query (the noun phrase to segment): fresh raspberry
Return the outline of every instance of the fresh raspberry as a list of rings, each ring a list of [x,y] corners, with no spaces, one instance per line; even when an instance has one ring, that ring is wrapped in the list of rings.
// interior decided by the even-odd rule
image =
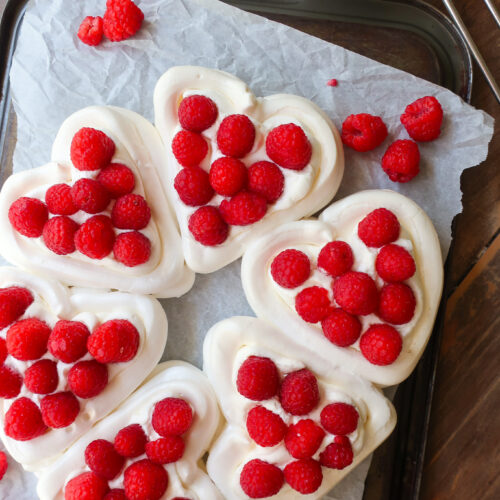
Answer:
[[[399,238],[400,230],[400,225],[396,216],[390,211],[384,208],[378,208],[369,213],[366,217],[359,222],[358,227],[358,237],[369,247],[380,247],[393,242]]]
[[[148,459],[144,459],[134,463],[127,468],[124,473],[124,481],[123,481],[126,497],[130,500],[159,500],[164,494],[167,488],[169,481],[168,473],[163,466],[154,463]]]
[[[116,489],[112,489],[104,496],[103,500],[127,500],[124,489],[118,489],[114,488]]]
[[[64,492],[64,500],[101,500],[105,496],[109,489],[107,481],[104,479],[99,477],[92,472],[85,472],[73,478],[66,484]]]
[[[288,249],[281,252],[274,258],[270,268],[272,277],[277,284],[285,288],[295,288],[303,284],[309,277],[311,272],[309,259],[306,254],[298,250],[292,249]]]
[[[146,201],[141,195],[135,194],[127,194],[117,199],[112,209],[111,218],[115,227],[122,229],[128,229],[139,230],[145,228],[149,223],[151,216],[151,211]]]
[[[319,391],[316,378],[312,372],[307,369],[302,369],[297,371],[289,373],[284,379],[280,388],[280,392],[279,396],[281,404],[284,410],[290,414],[299,416],[308,414],[319,404]]]
[[[210,201],[214,195],[214,191],[210,184],[208,172],[199,167],[186,167],[179,171],[174,180],[174,187],[183,203],[189,206],[199,206],[204,205]]]
[[[179,436],[185,433],[191,426],[193,418],[193,412],[189,404],[182,399],[170,397],[162,400],[155,404],[152,417],[152,425],[155,431],[162,437],[173,436]]]
[[[295,299],[295,308],[299,316],[305,321],[311,323],[317,323],[327,317],[332,312],[332,305],[326,289],[318,286],[312,286],[304,289],[298,293]]]
[[[375,264],[376,270],[379,276],[386,282],[399,282],[404,281],[413,276],[416,270],[415,261],[409,252],[401,246],[394,244],[390,244],[383,247],[378,253]]]
[[[330,433],[336,435],[346,435],[352,433],[357,429],[359,416],[358,412],[354,406],[340,402],[332,403],[324,407],[320,416],[322,426]]]
[[[103,185],[96,180],[88,178],[82,178],[75,182],[71,189],[71,194],[74,204],[81,210],[90,214],[95,214],[104,211],[108,206],[110,199],[108,192],[103,186]]]
[[[181,459],[184,453],[185,445],[183,439],[178,436],[168,436],[146,443],[146,452],[147,456],[152,462],[160,464],[166,464],[175,462]]]
[[[397,140],[388,147],[381,161],[382,168],[391,181],[403,183],[408,182],[416,176],[419,172],[420,152],[417,144],[411,140]]]
[[[137,231],[131,231],[129,232],[120,233],[116,238],[113,249],[115,259],[128,267],[135,267],[148,261],[151,254],[151,243],[149,239],[141,233]]]
[[[128,458],[135,458],[145,453],[145,446],[147,442],[147,438],[145,432],[139,424],[131,424],[118,432],[114,440],[114,446],[117,452],[121,455]]]
[[[285,481],[295,490],[304,495],[313,493],[318,490],[321,485],[323,477],[321,466],[319,462],[310,458],[300,460],[287,464],[284,470]]]
[[[337,277],[351,270],[354,260],[352,250],[349,244],[338,240],[326,244],[321,250],[318,257],[318,267],[333,277]]]
[[[348,438],[344,436],[336,436],[333,443],[329,444],[320,455],[320,463],[325,467],[341,470],[350,465],[353,460],[353,453],[351,444]]]
[[[360,337],[362,325],[358,318],[339,308],[335,308],[321,323],[322,329],[325,336],[332,343],[340,347],[346,347],[352,345]]]
[[[240,484],[242,489],[246,495],[251,498],[263,498],[270,497],[277,494],[283,486],[284,478],[283,473],[280,468],[267,462],[258,459],[254,459],[246,463],[241,471],[240,480]]]
[[[89,352],[99,363],[116,363],[127,362],[133,359],[137,353],[140,341],[140,335],[136,327],[130,321],[122,319],[116,319],[104,322],[94,330],[88,339],[87,346]]]
[[[0,365],[2,365],[5,361],[7,357],[8,353],[5,340],[4,338],[0,337]]]
[[[10,399],[18,396],[20,392],[23,383],[23,379],[21,375],[16,371],[8,366],[2,365],[0,368],[0,398]]]
[[[144,19],[144,13],[130,0],[107,0],[106,9],[103,20],[104,24],[104,34],[110,41],[117,42],[127,39],[134,35],[140,28]]]
[[[413,317],[416,305],[416,300],[413,291],[408,285],[401,283],[392,283],[384,285],[380,292],[378,314],[380,318],[389,323],[397,325],[401,325],[409,322]]]
[[[45,396],[41,401],[41,411],[44,423],[49,427],[54,428],[63,428],[67,427],[73,423],[77,417],[80,411],[80,405],[78,399],[70,392],[61,392]]]
[[[55,325],[50,335],[48,342],[48,348],[50,353],[56,358],[65,363],[72,363],[84,356],[87,352],[87,340],[90,334],[89,330],[83,322],[75,321],[59,320]]]
[[[14,401],[5,414],[4,423],[4,431],[6,435],[18,441],[26,441],[31,440],[45,433],[47,429],[42,419],[42,415],[37,405],[25,396]]]
[[[19,198],[11,204],[8,214],[9,220],[14,229],[24,236],[29,237],[37,237],[42,236],[43,228],[48,219],[48,211],[46,205],[38,199],[26,197]]]
[[[43,359],[36,362],[26,369],[24,376],[24,384],[33,394],[48,394],[54,392],[57,388],[59,380],[57,365],[54,361],[47,359]]]
[[[205,206],[196,210],[190,217],[188,223],[188,227],[195,240],[206,246],[215,246],[224,242],[227,238],[229,231],[229,227],[222,217],[219,210],[215,207],[211,206]]]
[[[36,318],[27,318],[14,323],[8,330],[6,336],[6,344],[9,354],[15,358],[23,361],[36,360],[43,356],[47,350],[47,342],[51,332],[50,327],[43,321]]]
[[[256,134],[254,125],[246,115],[238,114],[233,114],[224,118],[220,124],[217,134],[217,144],[220,150],[224,155],[236,158],[241,158],[248,154],[252,149],[254,144]]]
[[[80,26],[77,34],[79,39],[84,43],[90,46],[96,46],[100,44],[102,40],[103,36],[103,21],[102,17],[98,16],[97,17],[87,16],[82,22]]]
[[[347,146],[359,152],[364,152],[372,150],[379,146],[386,138],[388,134],[387,127],[379,116],[375,116],[365,113],[355,115],[351,115],[346,118],[342,125],[342,142]]]
[[[400,118],[402,124],[403,124],[411,138],[417,141],[431,141],[439,137],[443,118],[443,110],[438,100],[432,96],[427,96],[419,99],[408,105]]]
[[[238,371],[236,384],[238,392],[246,398],[255,401],[261,401],[269,399],[277,395],[279,389],[280,377],[277,367],[272,360],[266,357],[250,356],[243,362]]]
[[[271,447],[276,445],[283,440],[287,429],[286,425],[280,416],[267,409],[262,406],[256,406],[250,410],[247,416],[246,425],[249,436],[260,446],[265,447]]]
[[[191,95],[183,99],[179,105],[178,114],[179,121],[183,129],[193,132],[200,133],[213,125],[218,115],[218,110],[216,105],[212,99],[201,95]]]
[[[333,284],[334,299],[342,309],[351,314],[356,315],[367,315],[376,311],[378,302],[378,291],[375,282],[368,274],[360,272],[351,271],[336,279]]]
[[[71,194],[71,187],[66,184],[62,183],[51,186],[45,193],[45,202],[50,213],[57,215],[73,215],[78,211],[78,207],[74,203]]]
[[[402,338],[398,331],[392,326],[384,324],[376,324],[370,326],[366,332],[361,336],[360,343],[360,349],[363,355],[370,363],[381,366],[391,365],[398,357],[402,348]]]
[[[325,436],[325,431],[311,419],[299,420],[296,424],[290,426],[285,436],[285,446],[292,457],[299,459],[310,458],[317,452]]]
[[[48,220],[43,229],[43,240],[48,249],[59,255],[65,255],[73,253],[76,249],[74,239],[76,232],[79,228],[79,225],[72,219],[66,216],[57,216]]]
[[[115,199],[125,195],[131,193],[135,187],[135,176],[131,169],[125,165],[120,163],[111,163],[101,170],[97,176],[97,180],[106,190],[110,196],[110,197]]]
[[[2,480],[8,468],[8,462],[5,453],[0,451],[0,481]]]
[[[264,197],[268,203],[272,204],[279,199],[283,192],[285,181],[284,176],[280,168],[272,162],[266,161],[260,161],[251,165],[248,170],[248,189],[252,192],[256,193]]]
[[[77,132],[72,139],[70,151],[71,160],[76,169],[83,171],[92,171],[101,169],[110,163],[115,151],[115,143],[104,132],[92,128],[84,127]]]
[[[102,215],[96,215],[86,220],[79,228],[75,235],[75,245],[78,251],[90,258],[95,259],[102,259],[108,255],[112,251],[115,239],[115,235],[113,225],[111,220],[108,216]]]
[[[312,155],[312,147],[307,137],[302,128],[292,123],[280,125],[271,130],[266,139],[266,152],[269,158],[275,163],[282,167],[294,170],[301,170],[306,167],[310,160]]]
[[[22,316],[26,310],[33,302],[34,298],[30,291],[25,288],[16,286],[9,287],[0,289],[0,330],[11,324]]]
[[[68,386],[73,393],[80,398],[87,399],[95,397],[101,393],[106,388],[108,381],[108,371],[107,366],[100,363],[94,360],[90,360],[86,361],[79,361],[68,371]]]
[[[95,474],[105,479],[110,480],[114,479],[119,473],[121,471],[125,461],[123,457],[117,453],[112,443],[104,439],[97,439],[88,444],[85,450],[85,463]]]
[[[204,138],[199,134],[185,130],[181,130],[176,134],[172,141],[172,151],[179,164],[185,167],[193,167],[198,166],[208,153],[208,145]]]
[[[331,79],[327,82],[327,86],[336,87],[338,84],[338,80],[334,78],[332,79]]]
[[[223,218],[228,224],[233,225],[241,226],[253,224],[261,219],[265,216],[267,209],[267,203],[265,198],[258,194],[244,191],[242,191],[237,194],[228,200],[224,199],[220,205],[220,211]]]
[[[235,158],[227,157],[221,157],[213,162],[210,169],[209,180],[212,187],[217,193],[223,196],[234,196],[243,189],[247,181],[247,169],[244,163]]]

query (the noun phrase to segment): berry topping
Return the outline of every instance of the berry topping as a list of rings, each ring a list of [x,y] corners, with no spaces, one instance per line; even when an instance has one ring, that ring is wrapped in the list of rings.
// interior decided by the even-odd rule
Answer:
[[[274,259],[271,265],[271,274],[275,282],[282,287],[292,289],[301,285],[309,278],[311,270],[309,258],[303,252],[293,249],[288,249],[281,252]]]
[[[159,500],[164,494],[167,488],[169,481],[168,474],[164,467],[147,459],[145,459],[134,463],[127,468],[124,473],[124,488],[127,499],[132,500]]]
[[[306,322],[315,323],[321,321],[331,313],[332,307],[327,289],[316,286],[312,286],[304,289],[298,293],[295,299],[295,308],[299,316]]]
[[[325,245],[321,250],[318,257],[318,267],[333,277],[337,277],[351,270],[354,260],[353,254],[350,245],[342,241],[333,241]]]
[[[87,340],[90,334],[89,330],[85,324],[81,322],[75,321],[59,320],[55,325],[50,335],[48,342],[48,348],[50,353],[56,358],[65,363],[71,363],[76,361],[82,357],[87,353]]]
[[[399,238],[400,230],[400,225],[396,216],[390,211],[384,208],[378,208],[367,215],[358,225],[358,237],[369,247],[380,247],[393,242]]]
[[[45,197],[45,202],[50,213],[58,215],[72,215],[78,211],[78,207],[74,203],[71,194],[71,187],[66,184],[62,183],[51,186],[46,192]]]
[[[124,489],[112,489],[104,496],[103,500],[127,500]]]
[[[14,401],[5,414],[4,423],[4,431],[6,435],[18,441],[26,441],[31,440],[45,433],[47,429],[42,419],[42,415],[37,405],[25,396]]]
[[[74,239],[76,232],[79,228],[78,224],[70,218],[66,216],[57,216],[48,220],[43,229],[43,240],[48,249],[59,255],[65,255],[73,253],[76,249]]]
[[[278,369],[272,360],[266,357],[250,356],[243,362],[238,371],[237,380],[237,389],[240,394],[248,399],[256,401],[261,401],[269,399],[277,395],[279,389],[280,379]]]
[[[108,381],[108,371],[107,366],[100,363],[94,360],[90,360],[86,361],[79,361],[68,371],[68,386],[73,393],[80,398],[87,399],[95,397],[103,391],[107,385]]]
[[[260,161],[251,165],[248,170],[248,189],[252,192],[256,193],[264,197],[268,203],[274,203],[281,195],[283,193],[285,180],[282,172],[278,166],[271,162],[267,161]]]
[[[325,467],[341,470],[350,465],[353,460],[353,451],[349,439],[344,436],[336,436],[333,443],[329,444],[320,455],[320,463]]]
[[[8,463],[7,458],[4,452],[0,452],[0,481],[2,480],[8,468]]]
[[[90,46],[96,46],[100,44],[102,40],[103,36],[103,21],[102,17],[98,16],[97,17],[87,16],[81,23],[77,34],[79,39],[84,43]]]
[[[284,479],[283,472],[276,466],[259,459],[254,459],[245,464],[241,472],[240,479],[240,484],[242,489],[246,495],[251,498],[264,498],[272,496],[279,492],[283,485]]]
[[[367,315],[376,311],[378,302],[378,293],[376,285],[374,281],[368,274],[360,272],[351,271],[336,279],[333,284],[334,299],[342,309],[351,314],[356,315]]]
[[[72,140],[70,153],[72,163],[78,170],[85,171],[91,171],[98,170],[109,164],[115,152],[115,144],[104,132],[91,128],[81,128],[74,136]]]
[[[327,405],[321,412],[321,424],[329,433],[337,435],[347,435],[357,430],[359,415],[355,407],[349,404],[340,402]]]
[[[114,479],[119,473],[121,471],[124,464],[124,458],[117,453],[112,443],[104,439],[98,439],[91,442],[85,449],[85,462],[92,472],[105,479],[110,480]]]
[[[0,289],[0,329],[3,329],[17,320],[24,314],[26,310],[33,302],[33,297],[30,291],[22,287],[14,286]],[[0,356],[0,362],[2,361]]]
[[[280,125],[270,131],[266,139],[266,152],[269,158],[275,163],[282,167],[294,170],[301,170],[306,167],[310,160],[312,155],[312,147],[306,135],[301,127],[292,123]]]
[[[218,115],[218,110],[214,101],[207,97],[200,95],[191,95],[183,99],[179,105],[178,114],[179,121],[183,129],[199,133],[213,125]]]
[[[149,239],[141,233],[136,231],[127,232],[121,233],[117,236],[113,247],[113,251],[115,259],[128,267],[135,267],[148,261],[151,254],[151,243]]]
[[[223,196],[233,196],[243,189],[247,181],[247,169],[244,163],[235,158],[225,157],[221,157],[213,162],[210,169],[209,180],[212,187],[217,193]]]
[[[252,149],[255,139],[256,134],[254,125],[246,115],[236,114],[225,117],[222,121],[217,132],[217,144],[220,150],[224,155],[236,158],[241,158],[248,154]]]
[[[2,365],[6,359],[8,354],[5,339],[1,337],[0,338],[0,365]]]
[[[408,323],[413,317],[416,305],[416,300],[413,291],[408,285],[401,283],[391,283],[384,285],[380,292],[378,314],[380,318],[389,323],[397,325]]]
[[[6,336],[6,344],[9,354],[15,358],[22,361],[37,360],[47,351],[47,342],[51,332],[50,327],[44,322],[36,318],[27,318],[19,321],[13,324],[8,330]]]
[[[308,414],[319,404],[319,391],[316,378],[312,372],[307,369],[302,369],[297,371],[289,373],[284,379],[280,388],[280,392],[279,396],[281,404],[284,410],[293,415],[299,416]]]
[[[179,436],[168,436],[146,443],[146,452],[147,456],[152,462],[160,464],[166,464],[175,462],[181,459],[183,455],[185,447],[184,440]]]
[[[112,251],[115,238],[114,228],[111,219],[104,215],[96,215],[86,220],[79,228],[75,235],[75,245],[78,251],[90,258],[95,259],[102,259],[108,255]]]
[[[111,163],[100,171],[97,177],[98,182],[106,189],[111,198],[118,198],[131,192],[132,192],[135,186],[135,176],[131,169],[125,165],[118,163]]]
[[[48,359],[43,359],[36,362],[26,369],[24,376],[24,383],[30,392],[37,394],[48,394],[54,392],[57,388],[59,379],[56,362]]]
[[[16,371],[8,366],[2,365],[0,368],[0,397],[8,399],[16,397],[19,395],[23,382],[22,376]]]
[[[206,246],[215,246],[224,242],[227,238],[229,231],[228,224],[225,222],[217,208],[212,206],[205,206],[196,210],[190,217],[188,223],[188,227],[195,240]]]
[[[249,411],[246,422],[247,430],[250,437],[259,445],[263,447],[271,447],[276,445],[282,441],[287,430],[287,426],[286,425],[280,416],[267,409],[262,406],[256,406]]]
[[[149,223],[151,216],[151,211],[146,201],[141,195],[135,194],[127,194],[117,199],[112,209],[111,218],[115,227],[122,229],[128,229],[139,230],[145,228]]]
[[[103,20],[104,26],[104,34],[110,41],[117,42],[127,39],[135,34],[140,28],[144,18],[144,14],[134,2],[130,0],[107,0],[106,9]]]
[[[378,254],[376,260],[375,265],[377,273],[384,281],[391,282],[397,282],[404,281],[413,276],[416,270],[415,261],[409,252],[401,246],[394,244],[390,244],[383,247]]]
[[[375,116],[365,113],[355,115],[351,115],[346,118],[342,125],[342,142],[347,146],[359,152],[365,152],[376,148],[385,140],[388,134],[387,127],[379,116]]]
[[[117,452],[124,457],[131,458],[137,457],[145,453],[145,446],[147,442],[147,438],[145,432],[139,424],[132,424],[120,430],[117,434],[114,441],[114,446]]]
[[[431,141],[439,137],[443,118],[443,110],[438,100],[432,96],[427,96],[419,99],[408,105],[400,118],[402,124],[403,124],[411,138],[417,141]]]
[[[384,171],[387,174],[391,181],[403,183],[408,182],[416,176],[419,172],[420,154],[418,146],[413,140],[397,140],[390,145],[382,158],[381,164]]]
[[[392,326],[384,324],[376,324],[370,326],[366,332],[361,336],[360,343],[360,349],[363,355],[370,363],[381,366],[385,366],[391,364],[396,360],[400,353],[402,348],[402,338],[398,331]]]
[[[208,145],[204,138],[199,134],[185,130],[181,130],[176,134],[172,141],[172,151],[179,164],[185,167],[191,167],[198,166],[208,153]]]
[[[185,433],[191,426],[193,418],[193,412],[189,404],[182,399],[170,397],[160,401],[155,405],[152,417],[152,425],[154,429],[159,435],[164,437],[171,436],[179,436]]]
[[[44,397],[41,402],[41,410],[44,423],[51,428],[62,428],[67,427],[73,423],[79,414],[80,406],[77,398],[70,392],[59,392],[61,393],[52,394]]]
[[[103,498],[109,490],[107,481],[91,472],[85,472],[75,477],[68,482],[65,487],[64,496],[64,500],[99,500]]]
[[[300,460],[287,464],[284,470],[285,481],[295,490],[304,495],[313,493],[318,490],[321,485],[323,477],[321,466],[319,462],[310,458]]]
[[[346,347],[352,345],[360,337],[362,325],[358,318],[339,308],[335,308],[321,323],[322,329],[325,336],[332,343],[340,347]]]
[[[189,206],[199,206],[208,203],[214,195],[214,191],[210,184],[208,172],[199,167],[186,167],[179,171],[174,180],[174,187],[183,203]]]
[[[324,430],[320,427],[311,419],[304,419],[299,421],[295,424],[290,426],[285,437],[285,445],[291,456],[298,459],[310,458],[317,452],[325,436]]]
[[[267,203],[264,197],[258,194],[249,192],[241,191],[229,200],[224,199],[220,205],[220,211],[223,218],[227,224],[241,226],[252,224],[263,218],[267,210]]]
[[[8,216],[10,222],[14,229],[24,236],[29,237],[37,237],[42,236],[43,228],[48,219],[48,211],[46,205],[38,199],[26,197],[21,197],[12,203],[9,209]]]

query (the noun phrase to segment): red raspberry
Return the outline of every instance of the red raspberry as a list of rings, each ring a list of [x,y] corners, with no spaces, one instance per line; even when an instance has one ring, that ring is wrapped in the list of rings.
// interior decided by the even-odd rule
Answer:
[[[97,176],[97,180],[107,191],[111,198],[118,198],[132,192],[135,187],[135,176],[131,169],[125,165],[120,163],[111,163],[101,170]]]
[[[42,419],[42,415],[37,405],[25,396],[14,401],[5,414],[4,423],[4,431],[6,435],[18,441],[26,441],[31,440],[45,433],[47,429]]]
[[[299,316],[305,321],[311,323],[317,323],[327,317],[332,312],[332,305],[326,289],[318,286],[312,286],[304,289],[298,293],[295,299],[295,308]]]
[[[7,357],[8,354],[5,340],[1,337],[0,338],[0,365],[2,365],[5,361]]]
[[[127,499],[132,500],[159,500],[164,494],[167,488],[169,481],[168,473],[163,466],[154,463],[147,459],[145,459],[134,463],[127,468],[124,473],[124,488]]]
[[[363,355],[370,363],[381,366],[391,365],[398,357],[402,348],[402,338],[398,331],[392,326],[384,324],[376,324],[370,326],[366,332],[361,336],[360,343],[360,349]]]
[[[417,141],[431,141],[439,137],[443,118],[443,110],[438,100],[432,96],[427,96],[419,99],[408,105],[400,118],[402,124],[403,124],[411,138]]]
[[[277,395],[279,389],[280,379],[278,369],[272,360],[266,357],[250,356],[243,362],[238,371],[237,379],[236,383],[238,392],[246,398],[255,401],[261,401],[269,399]]]
[[[54,361],[47,359],[43,359],[34,363],[25,371],[24,378],[24,383],[30,392],[37,394],[48,394],[54,392],[57,388],[59,380],[57,365]]]
[[[104,132],[91,128],[86,127],[79,130],[72,139],[70,151],[71,160],[76,169],[83,171],[92,171],[101,169],[110,163],[115,151],[115,143]]]
[[[81,210],[90,214],[95,214],[104,211],[109,204],[110,198],[108,193],[101,183],[93,179],[83,178],[75,182],[71,189],[71,194],[74,204]]]
[[[279,398],[282,406],[285,411],[293,415],[301,416],[309,413],[319,404],[319,391],[316,378],[312,372],[307,369],[302,369],[297,371],[289,373],[284,379],[280,388]]]
[[[359,152],[364,152],[372,150],[379,146],[386,138],[388,134],[387,127],[379,116],[375,116],[365,113],[355,115],[351,115],[346,118],[342,125],[342,142],[347,146]]]
[[[252,150],[256,134],[254,125],[246,115],[238,114],[233,114],[224,118],[220,124],[217,134],[217,144],[220,150],[224,155],[236,158],[242,158]]]
[[[8,468],[8,463],[7,458],[4,452],[0,452],[0,481],[2,480]]]
[[[351,270],[354,260],[353,254],[350,245],[342,241],[333,241],[325,245],[321,250],[318,257],[318,267],[333,277],[337,277]]]
[[[108,255],[112,251],[115,238],[114,228],[110,218],[104,215],[96,215],[86,220],[79,228],[75,235],[75,245],[78,251],[90,258],[95,259],[102,259]]]
[[[86,361],[79,361],[68,371],[68,386],[73,393],[80,398],[85,399],[89,399],[97,396],[104,390],[108,382],[108,371],[107,366],[100,363],[94,360],[90,360]]]
[[[112,209],[111,218],[115,227],[122,229],[128,229],[139,230],[145,228],[149,223],[151,216],[151,211],[146,201],[141,195],[133,194],[127,194],[117,199]]]
[[[14,201],[10,207],[8,214],[9,220],[14,229],[26,237],[37,237],[42,236],[43,228],[48,219],[48,213],[46,205],[38,199],[26,197],[22,197]]]
[[[408,285],[401,283],[391,283],[385,285],[380,292],[378,314],[380,318],[389,323],[397,325],[408,323],[413,317],[416,305],[416,300],[413,291]]]
[[[146,453],[148,457],[152,462],[160,464],[166,464],[175,462],[181,459],[184,453],[185,445],[183,439],[178,436],[167,436],[148,443],[146,445]]]
[[[98,439],[93,441],[86,447],[84,456],[86,465],[97,475],[105,479],[110,480],[114,479],[119,473],[121,471],[125,461],[123,457],[117,453],[112,443],[104,439]]]
[[[280,125],[271,130],[266,139],[266,153],[272,161],[282,167],[294,170],[301,170],[306,167],[310,160],[312,155],[312,147],[307,137],[302,128],[292,123]]]
[[[71,363],[76,361],[82,357],[87,353],[87,340],[90,334],[89,330],[84,323],[77,321],[73,321],[59,320],[55,325],[50,335],[48,342],[48,348],[50,353],[56,358],[65,363]]]
[[[336,403],[332,403],[324,407],[321,413],[321,424],[329,433],[337,435],[347,435],[357,430],[359,415],[355,407],[349,404],[338,402]]]
[[[145,432],[139,424],[132,424],[120,430],[117,434],[114,441],[114,446],[117,452],[121,455],[128,458],[135,458],[145,453],[145,446],[147,442],[147,438]]]
[[[321,323],[323,332],[326,338],[331,342],[340,347],[346,347],[352,345],[360,336],[362,326],[358,318],[350,314],[339,308],[335,308]]]
[[[330,79],[327,83],[328,86],[335,87],[338,85],[338,80],[336,79]]]
[[[279,253],[273,260],[271,267],[271,274],[275,282],[282,287],[292,289],[301,285],[310,277],[310,261],[306,254],[300,251],[293,249],[288,249]]]
[[[140,335],[137,329],[130,321],[122,319],[116,319],[104,322],[94,330],[88,339],[87,346],[89,352],[99,363],[116,363],[127,362],[133,359],[137,353],[140,341]]]
[[[61,392],[45,396],[41,401],[41,411],[44,423],[49,427],[54,428],[64,428],[70,426],[76,419],[80,411],[80,405],[78,399],[70,392]]]
[[[246,495],[251,498],[266,498],[277,494],[283,486],[284,479],[283,472],[276,466],[259,459],[255,459],[246,463],[241,471],[240,480],[240,484],[242,489]]]
[[[103,500],[127,500],[124,489],[112,489],[104,496]]]
[[[188,223],[188,227],[195,240],[206,246],[215,246],[224,242],[227,238],[229,231],[228,225],[223,219],[218,209],[212,206],[205,206],[196,210],[190,217]]]
[[[403,183],[408,182],[416,176],[419,172],[420,152],[417,144],[411,140],[397,140],[390,145],[382,158],[381,164],[384,171],[387,174],[391,181]]]
[[[376,285],[374,281],[368,274],[360,272],[351,271],[336,279],[333,284],[334,299],[342,309],[351,314],[356,315],[367,315],[376,311],[378,302],[378,293]]]
[[[88,16],[82,21],[77,34],[79,39],[84,43],[90,46],[96,46],[100,44],[102,40],[103,36],[103,19],[99,16],[96,17]]]
[[[178,114],[179,121],[183,129],[190,130],[188,131],[199,133],[207,129],[213,125],[218,115],[218,110],[214,101],[207,97],[200,95],[191,95],[183,99],[179,105]]]
[[[173,436],[179,436],[187,432],[191,426],[193,418],[193,412],[189,404],[182,399],[170,397],[157,402],[154,408],[152,418],[152,425],[155,431],[162,437]]]
[[[325,467],[341,470],[353,463],[353,451],[349,439],[344,436],[336,436],[333,443],[329,444],[320,455],[320,463]]]
[[[14,323],[7,332],[6,337],[6,344],[9,354],[15,358],[23,361],[36,360],[43,356],[47,350],[47,342],[51,331],[49,326],[44,322],[36,318],[27,318]]]
[[[213,162],[210,169],[209,180],[212,187],[217,193],[223,196],[234,196],[243,189],[247,181],[247,169],[244,163],[235,158],[225,157],[221,157]]]
[[[7,366],[3,365],[0,368],[0,398],[10,399],[18,396],[20,392],[23,383],[23,379],[21,375],[16,371]]]
[[[62,183],[51,186],[45,193],[45,202],[50,213],[58,215],[73,215],[78,211],[78,207],[74,203],[71,194],[71,187],[66,184]]]
[[[48,249],[59,255],[65,255],[73,253],[76,249],[74,239],[76,232],[79,228],[78,224],[70,218],[66,216],[57,216],[48,220],[43,229],[43,240]]]
[[[186,167],[179,171],[174,180],[174,187],[183,203],[189,206],[199,206],[204,205],[210,201],[214,195],[214,191],[210,184],[208,172],[199,167]]]
[[[130,0],[107,0],[106,9],[103,20],[104,24],[104,34],[110,41],[117,42],[127,39],[134,35],[140,28],[144,19],[144,13]]]
[[[325,431],[311,419],[304,419],[299,421],[295,424],[290,426],[285,436],[285,446],[292,457],[299,459],[311,458],[318,450],[325,436]]]
[[[300,460],[287,464],[284,470],[285,481],[295,490],[304,495],[313,493],[318,490],[321,485],[323,477],[321,466],[319,462],[310,458]]]
[[[369,213],[358,225],[358,237],[369,247],[381,247],[398,239],[400,232],[400,225],[396,216],[390,211],[384,208],[379,208]]]
[[[148,261],[151,254],[151,244],[149,239],[141,233],[136,231],[129,231],[131,232],[120,233],[117,237],[113,249],[115,259],[128,267],[135,267]]]
[[[11,324],[22,316],[26,310],[33,302],[34,298],[30,291],[25,288],[16,286],[9,287],[0,289],[0,330]]]
[[[287,429],[286,425],[280,416],[267,409],[262,406],[256,406],[250,410],[247,416],[246,425],[249,436],[260,446],[265,447],[271,447],[276,445],[283,440]]]
[[[85,472],[73,478],[66,484],[64,492],[64,500],[100,500],[105,496],[109,489],[107,481],[104,479],[99,477],[92,472]]]
[[[229,200],[223,200],[220,205],[220,211],[223,218],[228,224],[241,226],[253,224],[261,219],[265,216],[267,209],[267,203],[265,198],[255,193],[241,191]]]
[[[260,161],[251,165],[248,170],[248,189],[252,192],[259,194],[265,198],[267,202],[271,204],[278,200],[283,192],[285,181],[283,173],[278,166],[271,162],[267,161]]]
[[[199,134],[185,130],[181,130],[176,134],[172,141],[172,151],[179,164],[185,167],[194,167],[199,165],[208,153],[208,145],[204,138]]]
[[[401,246],[394,244],[390,244],[383,247],[379,252],[376,259],[375,266],[378,274],[384,281],[391,282],[397,282],[404,281],[413,276],[416,270],[415,261],[409,252]]]

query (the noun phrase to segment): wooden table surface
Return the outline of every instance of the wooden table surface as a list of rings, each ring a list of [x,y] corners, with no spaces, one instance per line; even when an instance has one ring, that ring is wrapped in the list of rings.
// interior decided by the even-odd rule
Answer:
[[[450,258],[447,280],[450,291],[447,302],[443,340],[438,368],[421,496],[421,500],[500,500],[500,370],[500,233],[500,107],[491,93],[479,69],[475,65],[472,104],[486,111],[496,119],[495,134],[490,146],[488,159],[479,166],[464,172],[461,182],[464,211],[455,220],[453,249]],[[455,4],[498,81],[500,81],[500,33],[482,0],[455,0]],[[426,0],[432,4],[444,11],[441,0]],[[4,8],[7,0],[0,0],[0,14]]]

